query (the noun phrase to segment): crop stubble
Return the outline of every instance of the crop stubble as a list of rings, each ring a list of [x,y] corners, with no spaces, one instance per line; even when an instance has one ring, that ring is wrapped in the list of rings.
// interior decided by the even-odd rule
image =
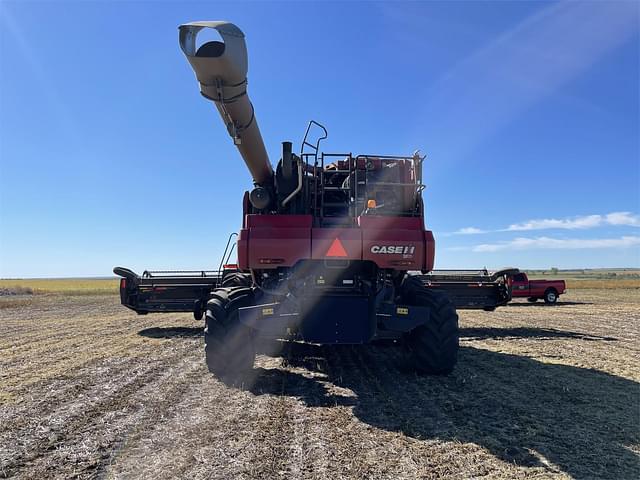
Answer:
[[[556,308],[518,302],[491,313],[461,311],[462,339],[459,366],[449,377],[418,377],[405,369],[397,346],[333,347],[285,344],[277,354],[259,355],[253,373],[241,387],[225,385],[207,372],[202,360],[201,324],[184,314],[136,316],[119,305],[117,296],[36,295],[22,303],[14,298],[0,310],[0,476],[22,478],[366,478],[635,478],[640,474],[640,391],[639,344],[640,296],[637,289],[571,291]]]

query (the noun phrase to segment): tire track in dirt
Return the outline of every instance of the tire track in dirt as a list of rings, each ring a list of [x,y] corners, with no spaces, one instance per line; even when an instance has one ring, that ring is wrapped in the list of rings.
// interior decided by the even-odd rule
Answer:
[[[264,465],[265,459],[263,448],[268,440],[265,435],[279,434],[269,428],[265,431],[265,425],[275,425],[282,416],[282,410],[274,411],[273,398],[267,395],[257,396],[242,388],[226,386],[211,374],[205,373],[189,389],[182,398],[180,404],[167,412],[166,416],[148,431],[128,443],[128,447],[121,452],[109,470],[109,478],[130,477],[136,478],[153,476],[160,478],[259,478],[260,472],[272,472],[274,468],[274,457]],[[179,436],[171,443],[166,440],[179,431]]]
[[[108,335],[130,334],[136,328],[142,328],[156,326],[159,322],[163,324],[178,323],[184,323],[184,316],[175,315],[141,320],[141,318],[131,313],[121,312],[115,312],[111,315],[97,316],[93,310],[91,315],[85,316],[67,316],[62,323],[59,317],[40,319],[36,322],[28,322],[34,325],[32,328],[9,331],[5,328],[0,328],[0,353],[4,352],[4,358],[9,354],[28,353],[31,348],[53,347],[61,341],[67,343],[75,339],[81,339],[88,334],[93,337]],[[15,334],[19,334],[19,339],[15,339]]]
[[[136,316],[133,312],[124,311],[119,302],[119,297],[115,295],[84,296],[42,295],[34,295],[26,310],[24,305],[6,308],[0,308],[0,346],[14,334],[19,333],[21,338],[28,333],[36,334],[43,328],[55,330],[70,323],[75,323],[86,328],[86,319],[94,319],[101,323],[126,317],[133,319],[138,318],[138,323],[150,322],[150,319]],[[85,325],[80,325],[83,321]]]
[[[66,404],[76,402],[79,396],[91,398],[98,398],[99,394],[105,387],[104,379],[109,377],[109,385],[124,383],[130,376],[130,371],[139,364],[139,358],[146,352],[146,358],[154,361],[161,360],[169,363],[173,360],[169,356],[174,350],[167,351],[164,356],[157,357],[158,346],[151,346],[137,356],[114,356],[108,359],[96,358],[90,361],[81,368],[72,373],[68,373],[52,380],[44,380],[25,386],[29,391],[21,398],[30,400],[28,402],[12,403],[5,404],[2,408],[0,417],[5,430],[15,429],[32,420],[30,413],[37,410],[39,419],[53,412],[64,408]],[[125,353],[128,349],[120,348],[119,353]],[[151,369],[153,364],[147,362],[147,368]],[[185,346],[181,348],[192,348]]]
[[[0,377],[6,393],[16,396],[23,395],[27,392],[32,392],[33,387],[39,384],[47,387],[51,381],[63,377],[72,378],[76,375],[71,373],[83,368],[89,364],[109,359],[126,357],[132,360],[142,357],[143,351],[153,355],[153,348],[148,347],[137,350],[133,349],[141,344],[128,344],[105,345],[92,349],[90,344],[80,352],[72,353],[59,358],[55,357],[54,361],[43,352],[39,352],[42,356],[40,361],[33,361],[27,362],[17,368],[11,369],[3,373]]]
[[[326,422],[318,420],[320,413],[329,407],[326,386],[326,374],[313,369],[307,369],[303,365],[299,365],[296,350],[305,349],[304,345],[294,343],[285,345],[283,362],[277,369],[282,377],[282,383],[276,394],[288,398],[288,408],[287,412],[292,430],[290,439],[283,435],[279,440],[282,445],[288,445],[289,464],[284,476],[288,478],[314,478],[323,479],[327,478],[328,456],[327,445],[324,441],[325,435]],[[326,359],[312,356],[311,362],[315,363],[320,362],[326,365]],[[283,454],[287,455],[287,449],[282,449]],[[309,360],[305,357],[303,361]]]
[[[68,403],[77,401],[77,397],[82,396],[96,397],[97,392],[104,389],[103,381],[105,375],[109,374],[110,382],[118,384],[124,377],[129,377],[132,366],[130,361],[119,362],[119,366],[113,367],[101,365],[102,360],[95,360],[77,372],[76,376],[63,377],[52,381],[42,381],[29,387],[29,402],[5,405],[2,411],[2,422],[4,430],[14,430],[22,428],[34,420],[30,417],[30,412],[37,411],[40,419],[65,407]],[[113,365],[114,361],[108,364]]]
[[[82,340],[87,333],[97,336],[101,334],[115,335],[131,333],[132,327],[140,326],[140,321],[134,318],[123,321],[122,315],[109,320],[97,317],[82,318],[75,320],[68,319],[62,328],[58,325],[39,324],[39,328],[32,333],[25,335],[23,331],[7,332],[3,329],[0,333],[6,339],[12,338],[16,333],[20,333],[20,341],[12,340],[5,345],[0,344],[0,352],[6,360],[8,354],[15,356],[27,354],[33,349],[41,349],[45,347],[50,349],[61,342],[68,343],[74,340]],[[87,322],[95,321],[94,327],[90,332],[87,328]]]
[[[127,400],[127,404],[140,406],[138,410],[132,415],[119,415],[119,410],[114,410],[105,414],[101,419],[97,419],[90,424],[84,427],[82,434],[67,443],[72,448],[76,445],[81,446],[86,442],[87,436],[96,436],[93,442],[100,457],[99,461],[86,467],[93,477],[95,468],[95,475],[99,477],[104,476],[115,456],[127,446],[130,437],[136,437],[139,433],[151,429],[158,419],[163,417],[168,409],[173,405],[180,402],[184,394],[191,386],[195,377],[201,374],[201,362],[190,358],[184,358],[181,363],[173,365],[170,371],[163,375],[156,382],[147,384]],[[104,423],[108,418],[110,422],[110,432],[105,441],[96,427]],[[162,395],[157,395],[158,388],[162,391]],[[68,463],[63,460],[59,463]]]
[[[230,431],[223,415],[216,414],[227,409],[232,409],[228,391],[218,385],[200,365],[196,376],[190,379],[179,401],[171,404],[159,419],[146,430],[139,428],[135,433],[129,436],[105,470],[107,478],[198,478],[197,469],[204,466],[208,469],[216,466],[216,456],[208,453],[211,448],[219,448],[220,442],[216,435],[228,435]],[[194,475],[186,475],[190,470],[194,470]]]
[[[165,371],[175,372],[173,365],[180,364],[183,359],[193,355],[193,350],[185,349],[162,359],[160,363],[142,364],[134,364],[132,375],[122,375],[118,380],[125,380],[119,384],[110,383],[98,385],[92,395],[84,398],[84,403],[76,403],[72,400],[65,403],[46,417],[38,417],[35,421],[35,425],[11,432],[11,438],[3,438],[3,444],[14,446],[15,450],[4,457],[0,471],[5,475],[17,474],[23,467],[32,471],[25,476],[31,476],[34,469],[44,474],[51,466],[43,465],[50,456],[62,446],[72,455],[74,442],[87,442],[86,435],[90,436],[92,431],[100,432],[101,420],[110,412],[130,408],[136,411],[140,406],[132,405],[138,393],[157,388],[155,383],[171,375]],[[112,423],[108,428],[113,428]]]
[[[417,478],[417,466],[408,453],[410,445],[418,443],[407,437],[407,431],[412,428],[411,422],[407,421],[403,412],[410,411],[415,400],[403,374],[397,369],[402,366],[403,357],[400,345],[385,347],[369,346],[351,350],[353,362],[357,367],[347,372],[343,382],[358,395],[359,402],[354,408],[354,417],[358,420],[358,424],[365,427],[363,434],[369,437],[370,447],[364,452],[363,459],[366,463],[369,475],[373,478]]]
[[[291,439],[295,431],[294,422],[290,414],[297,401],[284,395],[287,384],[286,375],[278,375],[279,372],[286,371],[286,352],[285,359],[279,359],[279,364],[272,372],[268,370],[264,373],[275,373],[264,386],[270,394],[254,396],[254,401],[264,404],[261,415],[257,416],[252,429],[253,445],[251,456],[247,463],[253,467],[249,473],[251,478],[290,478],[291,473],[290,454]]]

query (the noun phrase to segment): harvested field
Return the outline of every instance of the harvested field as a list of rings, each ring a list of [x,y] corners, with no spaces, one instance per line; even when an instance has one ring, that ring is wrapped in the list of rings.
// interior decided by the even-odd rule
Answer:
[[[570,291],[555,307],[518,302],[492,313],[461,311],[462,345],[457,371],[447,377],[419,377],[404,370],[397,347],[379,346],[329,348],[295,344],[285,345],[280,355],[259,355],[252,377],[242,388],[225,385],[207,372],[203,362],[201,323],[184,314],[136,316],[119,305],[116,295],[16,295],[0,298],[0,433],[0,477],[31,478],[376,478],[594,478],[631,479],[640,477],[640,342],[640,291],[636,289],[582,290]]]

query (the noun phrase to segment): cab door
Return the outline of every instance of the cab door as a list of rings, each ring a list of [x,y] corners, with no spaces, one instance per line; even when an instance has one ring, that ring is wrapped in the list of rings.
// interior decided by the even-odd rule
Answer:
[[[529,284],[527,276],[523,273],[520,273],[513,276],[512,287],[512,296],[525,296],[529,294]]]

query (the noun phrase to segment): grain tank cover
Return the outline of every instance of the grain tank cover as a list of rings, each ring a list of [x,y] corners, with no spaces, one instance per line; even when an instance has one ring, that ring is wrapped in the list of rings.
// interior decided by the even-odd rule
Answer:
[[[179,30],[180,47],[187,58],[196,75],[202,95],[214,102],[227,128],[246,164],[256,184],[265,184],[271,181],[273,172],[255,116],[254,110],[247,94],[247,80],[248,62],[247,51],[243,32],[234,24],[223,21],[202,21],[180,25]],[[208,41],[197,48],[197,35],[204,29],[213,29],[218,32],[223,41]]]

